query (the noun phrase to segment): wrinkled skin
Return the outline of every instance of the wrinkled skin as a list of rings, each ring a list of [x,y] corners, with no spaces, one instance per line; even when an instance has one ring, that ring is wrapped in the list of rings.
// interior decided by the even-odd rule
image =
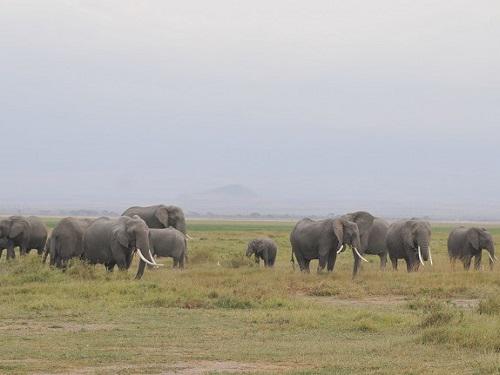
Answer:
[[[290,240],[292,247],[292,263],[294,254],[301,270],[309,273],[309,264],[312,259],[319,259],[318,273],[322,272],[327,265],[328,271],[333,271],[336,260],[337,252],[342,245],[354,247],[359,249],[360,245],[360,238],[357,224],[341,218],[316,221],[306,218],[297,223],[290,236]],[[355,264],[354,268],[356,273],[359,267],[360,259],[352,250],[355,258]]]
[[[418,255],[418,248],[420,245],[423,261],[429,261],[429,252],[431,237],[431,225],[426,221],[415,219],[409,220],[403,220],[392,223],[389,227],[386,238],[386,243],[388,251],[394,270],[397,270],[398,259],[404,259],[406,263],[408,272],[419,270],[420,263]]]
[[[16,215],[0,220],[0,238],[4,241],[7,252],[7,259],[15,259],[14,247],[19,247],[21,256],[28,253],[35,248],[40,256],[43,252],[47,238],[47,229],[41,220],[34,216],[25,217]]]
[[[154,228],[158,229],[172,227],[178,230],[184,234],[186,234],[186,226],[185,217],[182,209],[176,206],[154,205],[156,206],[138,207],[140,206],[131,207],[124,212],[122,216],[132,217],[133,215],[137,215],[145,221],[149,228]]]
[[[173,267],[183,269],[184,267],[187,256],[187,245],[185,235],[181,232],[174,228],[165,228],[161,229],[149,229],[149,238],[151,250],[153,255],[159,257],[173,257]]]
[[[493,239],[491,235],[486,229],[477,227],[467,228],[462,226],[453,230],[449,235],[448,242],[448,253],[453,269],[456,259],[462,261],[465,270],[469,270],[470,268],[472,257],[475,257],[474,266],[476,270],[480,270],[483,249],[489,252],[491,258],[495,259],[495,251]],[[490,269],[492,271],[494,262],[488,256]]]
[[[246,256],[249,257],[253,255],[255,256],[255,262],[260,265],[260,259],[263,259],[265,267],[273,267],[275,262],[277,251],[277,247],[275,243],[272,239],[268,238],[258,238],[249,242],[247,247]]]
[[[43,259],[44,263],[48,255],[50,252],[50,265],[60,268],[65,268],[69,260],[73,258],[81,258],[83,251],[83,235],[85,231],[93,221],[93,219],[68,217],[61,220],[57,225],[52,232],[50,240],[48,240]]]
[[[149,262],[154,263],[154,261],[150,255],[149,234],[149,230],[145,222],[137,216],[131,218],[123,216],[118,218],[110,218],[102,217],[92,222],[84,233],[83,242],[84,251],[81,258],[92,264],[104,264],[108,271],[112,271],[116,264],[120,270],[125,270],[129,268],[133,257],[134,251],[138,248]],[[146,264],[141,258],[138,269],[136,279],[141,279]]]
[[[362,255],[368,254],[371,255],[378,255],[380,259],[380,268],[384,271],[387,261],[387,254],[386,237],[389,226],[388,222],[381,218],[375,217],[369,213],[364,211],[352,212],[341,217],[347,220],[354,222],[358,225],[360,235],[361,247],[359,250]]]

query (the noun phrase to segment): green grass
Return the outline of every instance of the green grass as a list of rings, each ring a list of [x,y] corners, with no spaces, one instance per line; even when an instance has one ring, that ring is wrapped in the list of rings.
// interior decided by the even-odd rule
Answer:
[[[160,259],[168,266],[157,270],[147,270],[141,282],[133,280],[137,265],[136,260],[128,272],[106,273],[102,267],[90,267],[77,262],[64,273],[41,264],[35,254],[7,263],[4,256],[0,261],[0,373],[78,373],[121,374],[178,372],[188,374],[200,368],[207,373],[349,374],[354,373],[397,374],[461,373],[466,374],[500,373],[500,266],[492,272],[451,271],[446,254],[446,236],[451,227],[441,224],[435,227],[432,246],[435,265],[413,274],[378,270],[378,257],[371,257],[356,280],[351,280],[352,256],[347,251],[339,258],[333,274],[303,274],[291,268],[288,235],[294,223],[242,221],[200,221],[189,221],[188,231],[194,238],[189,244],[190,263],[185,271],[171,270],[171,260]],[[275,269],[266,270],[243,256],[247,241],[261,235],[272,236],[280,248]],[[496,243],[500,244],[500,229],[493,228]],[[49,225],[53,227],[57,220],[50,219]]]

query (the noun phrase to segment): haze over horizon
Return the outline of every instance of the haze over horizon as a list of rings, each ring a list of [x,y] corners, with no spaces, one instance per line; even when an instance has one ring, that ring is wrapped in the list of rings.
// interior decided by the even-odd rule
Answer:
[[[94,208],[118,210],[134,204],[182,203],[187,211],[208,210],[223,213],[326,213],[365,209],[385,215],[500,219],[500,69],[500,4],[496,1],[349,1],[254,1],[250,3],[227,1],[55,1],[50,3],[28,0],[0,4],[0,72],[2,79],[0,127],[2,131],[0,209],[31,208]],[[255,193],[255,197],[207,197],[207,191],[234,184]]]

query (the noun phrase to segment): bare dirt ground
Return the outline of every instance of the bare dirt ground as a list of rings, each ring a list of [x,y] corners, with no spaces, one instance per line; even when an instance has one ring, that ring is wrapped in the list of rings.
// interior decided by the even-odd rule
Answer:
[[[139,374],[143,373],[163,375],[201,375],[211,373],[236,373],[257,372],[262,373],[287,371],[292,367],[283,365],[264,363],[248,363],[232,361],[208,361],[179,362],[172,364],[157,364],[149,366],[145,365],[119,365],[96,367],[91,367],[77,368],[61,372],[59,374],[68,374],[83,375],[100,373],[98,374]],[[48,373],[38,373],[38,375],[48,375]]]

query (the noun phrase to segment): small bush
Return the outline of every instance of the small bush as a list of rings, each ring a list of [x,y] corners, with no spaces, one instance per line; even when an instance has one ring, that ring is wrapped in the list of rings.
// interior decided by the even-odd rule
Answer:
[[[479,314],[498,315],[500,314],[500,297],[494,296],[493,296],[483,300],[481,300],[479,304],[478,309]]]
[[[241,299],[234,297],[227,296],[224,296],[220,297],[215,301],[214,306],[219,308],[238,309],[248,309],[253,307],[253,303],[250,301],[245,299]]]
[[[222,265],[227,268],[239,268],[243,266],[249,267],[253,267],[256,263],[249,258],[242,255],[240,256],[234,256],[229,259],[222,261]]]

